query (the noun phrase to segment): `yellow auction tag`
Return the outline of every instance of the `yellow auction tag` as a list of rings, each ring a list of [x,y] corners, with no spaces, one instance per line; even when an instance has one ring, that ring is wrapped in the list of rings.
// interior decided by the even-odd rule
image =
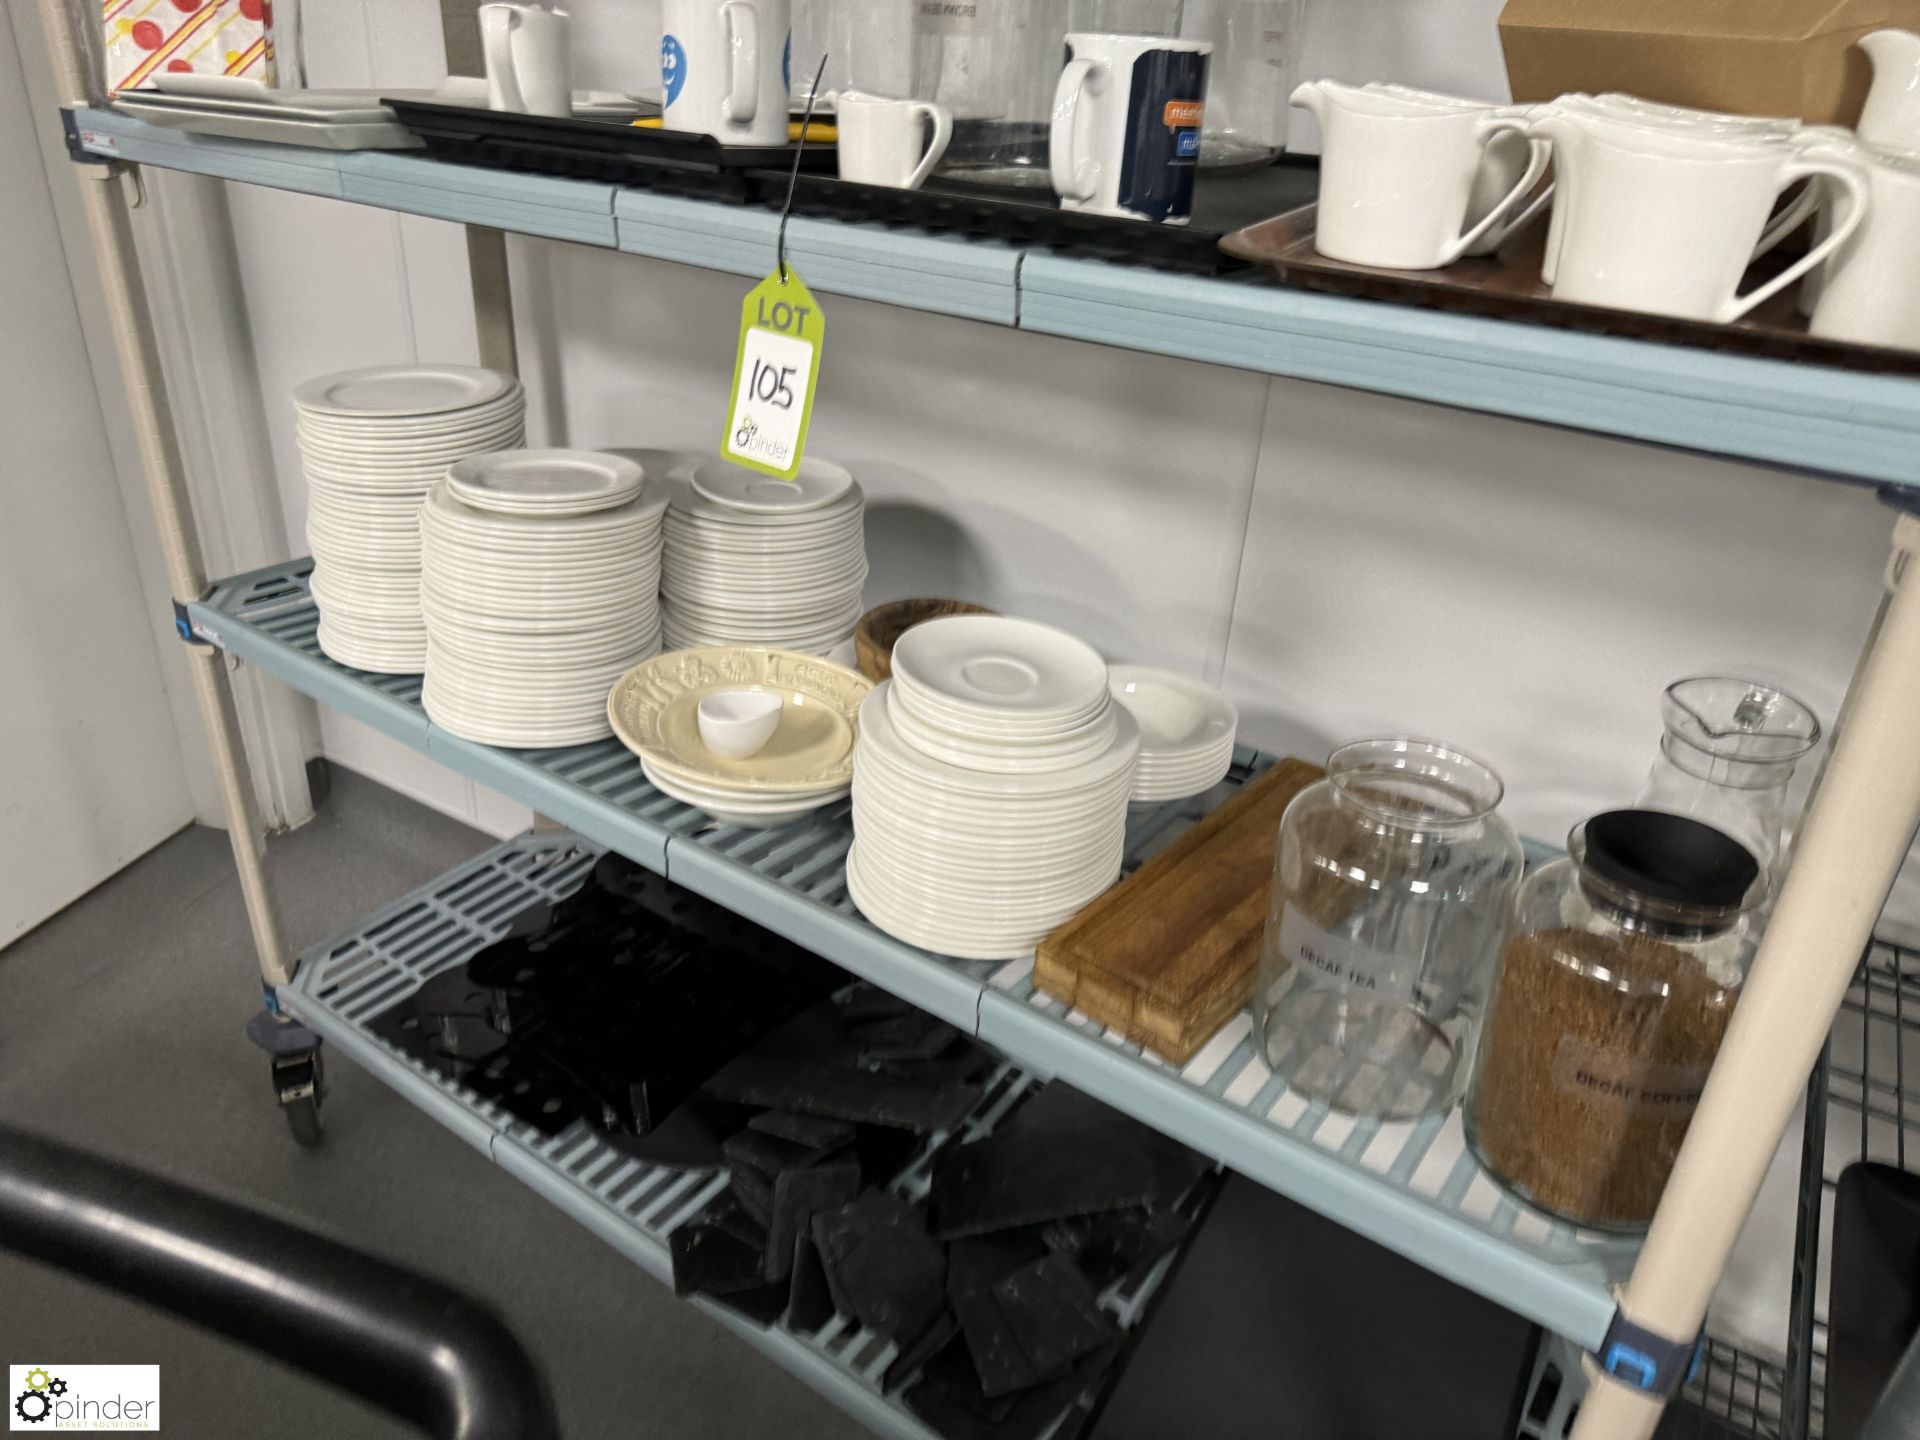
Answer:
[[[824,335],[824,319],[816,302],[791,266],[777,268],[747,295],[743,304],[732,399],[723,450],[728,459],[789,481],[797,474],[805,446]]]

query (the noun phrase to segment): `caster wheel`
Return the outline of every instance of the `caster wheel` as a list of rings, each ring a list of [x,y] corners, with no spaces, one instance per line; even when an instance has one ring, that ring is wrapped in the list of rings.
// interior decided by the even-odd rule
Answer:
[[[282,1109],[294,1142],[305,1148],[319,1147],[325,1137],[319,1104],[314,1097],[310,1096],[285,1104]]]
[[[315,1049],[275,1057],[272,1066],[276,1098],[294,1141],[303,1147],[318,1147],[323,1140],[322,1104],[325,1097],[325,1087],[320,1050]]]

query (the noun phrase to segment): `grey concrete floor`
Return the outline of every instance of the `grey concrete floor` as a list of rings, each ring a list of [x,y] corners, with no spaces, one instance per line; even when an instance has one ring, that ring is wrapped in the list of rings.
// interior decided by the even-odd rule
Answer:
[[[550,1377],[567,1437],[848,1439],[866,1433],[831,1405],[745,1346],[344,1058],[332,1056],[326,1145],[310,1152],[292,1144],[268,1092],[265,1058],[245,1041],[243,1025],[260,1003],[245,918],[224,834],[196,827],[180,834],[0,954],[0,1116],[294,1220],[440,1277],[493,1304]],[[165,1433],[201,1440],[387,1437],[415,1433],[279,1364],[41,1266],[0,1255],[0,1364],[160,1363]],[[331,797],[313,823],[272,843],[269,859],[295,945],[309,945],[480,851],[487,838],[354,775],[335,770]]]

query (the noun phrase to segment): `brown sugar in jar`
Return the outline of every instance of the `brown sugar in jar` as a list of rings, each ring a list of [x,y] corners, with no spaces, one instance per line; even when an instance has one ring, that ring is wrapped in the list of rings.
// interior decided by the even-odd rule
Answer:
[[[1481,1162],[1523,1199],[1583,1226],[1626,1230],[1643,1229],[1655,1211],[1734,1010],[1753,950],[1753,909],[1764,890],[1755,861],[1734,841],[1700,822],[1654,811],[1618,811],[1596,816],[1570,836],[1568,857],[1536,871],[1520,889],[1466,1103],[1466,1137]]]
[[[1469,1134],[1483,1162],[1530,1202],[1584,1225],[1639,1228],[1649,1222],[1678,1152],[1738,994],[1714,981],[1685,949],[1643,936],[1607,937],[1562,928],[1517,935],[1506,948],[1468,1112]]]

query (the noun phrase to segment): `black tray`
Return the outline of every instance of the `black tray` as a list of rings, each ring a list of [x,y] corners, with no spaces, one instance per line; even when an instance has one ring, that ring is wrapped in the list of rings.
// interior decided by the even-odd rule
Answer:
[[[1218,249],[1222,236],[1271,215],[1311,201],[1317,192],[1317,165],[1309,160],[1283,159],[1270,167],[1216,177],[1203,172],[1196,185],[1194,214],[1188,226],[1165,225],[1063,209],[1054,195],[1044,190],[987,187],[936,176],[917,190],[857,183],[829,174],[801,173],[795,186],[793,213],[821,218],[899,224],[1156,268],[1210,274],[1242,267],[1244,262]],[[778,208],[787,194],[788,174],[755,171],[759,202]]]
[[[427,157],[447,162],[603,181],[735,201],[752,198],[745,170],[770,167],[791,168],[795,145],[729,147],[708,136],[633,125],[630,121],[659,112],[647,107],[627,116],[552,117],[495,111],[486,108],[386,98],[398,121],[422,139]],[[832,147],[809,143],[802,161],[804,166],[832,170],[836,163]]]
[[[906,225],[1077,255],[1195,273],[1216,273],[1244,265],[1217,248],[1221,236],[1313,200],[1318,184],[1314,161],[1288,158],[1268,167],[1223,176],[1202,171],[1196,186],[1195,213],[1189,226],[1171,226],[1064,210],[1046,190],[986,187],[937,176],[917,191],[840,180],[832,146],[807,144],[793,201],[794,213],[819,218]],[[389,98],[397,119],[423,139],[428,157],[456,163],[604,181],[685,196],[780,208],[786,201],[794,147],[724,147],[710,137],[634,127],[624,118],[554,118]]]

